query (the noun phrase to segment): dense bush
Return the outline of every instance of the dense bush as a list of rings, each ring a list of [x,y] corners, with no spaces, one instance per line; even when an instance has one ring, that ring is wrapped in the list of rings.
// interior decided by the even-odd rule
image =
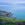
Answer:
[[[15,23],[15,19],[14,18],[10,18],[0,17],[0,24],[4,25],[2,24],[11,25],[17,25]]]
[[[0,16],[0,25],[3,24],[1,25],[6,25],[4,24],[9,25],[16,25],[17,22],[25,22],[25,20],[17,20],[14,18],[7,18],[3,17],[1,18]]]

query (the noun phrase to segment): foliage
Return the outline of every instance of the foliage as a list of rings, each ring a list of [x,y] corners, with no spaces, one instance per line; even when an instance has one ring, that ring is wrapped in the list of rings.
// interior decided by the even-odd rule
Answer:
[[[15,23],[15,19],[14,18],[10,18],[0,17],[0,22],[5,22],[3,21],[7,22],[4,24],[9,25],[17,25]]]
[[[4,17],[0,17],[1,20],[2,18],[2,21],[9,22],[15,22],[13,23],[18,22],[25,22],[25,20],[18,20],[14,18],[10,18]]]
[[[0,17],[0,22],[7,22],[4,24],[9,25],[16,25],[16,22],[25,22],[25,20],[18,20],[14,18],[10,18]]]

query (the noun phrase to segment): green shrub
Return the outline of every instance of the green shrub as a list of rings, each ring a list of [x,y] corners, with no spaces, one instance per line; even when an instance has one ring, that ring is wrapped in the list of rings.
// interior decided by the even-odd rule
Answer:
[[[14,18],[12,18],[0,17],[0,22],[7,22],[4,24],[3,25],[7,24],[5,25],[16,25],[16,22],[25,22],[25,20],[17,20]]]
[[[5,24],[2,24],[2,25],[5,25],[6,24],[6,25],[15,25],[15,19],[14,18],[5,18],[5,17],[0,17],[0,22],[6,22]],[[1,25],[1,24],[0,24]]]

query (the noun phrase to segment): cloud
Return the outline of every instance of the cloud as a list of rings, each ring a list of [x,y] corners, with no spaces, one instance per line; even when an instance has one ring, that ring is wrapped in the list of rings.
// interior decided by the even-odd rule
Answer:
[[[16,0],[16,3],[25,3],[25,0]]]
[[[11,3],[15,4],[16,2],[16,0],[0,0],[0,2]]]

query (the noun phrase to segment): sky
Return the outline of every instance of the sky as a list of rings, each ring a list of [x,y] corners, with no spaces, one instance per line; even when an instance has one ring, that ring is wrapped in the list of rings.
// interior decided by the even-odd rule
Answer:
[[[0,0],[0,2],[11,3],[15,4],[16,2],[16,0]]]
[[[12,9],[16,11],[16,10],[19,10],[19,9],[22,10],[25,9],[25,6],[22,5],[19,5],[19,4],[22,4],[23,3],[25,4],[25,0],[0,0],[0,2],[3,2],[3,3],[9,3],[12,4],[12,5],[9,6],[7,5],[8,7],[14,7],[14,9],[13,8],[11,9],[12,10]],[[1,7],[2,5],[0,5]],[[18,4],[18,5],[17,5]],[[14,12],[14,11],[13,12]]]
[[[16,10],[21,10],[25,9],[25,6],[22,5],[22,3],[24,3],[25,4],[25,0],[0,0],[0,2],[6,3],[10,4],[9,3],[12,5],[0,5],[0,6],[4,6],[7,7],[5,6],[10,7],[14,7],[11,9],[14,13]],[[19,5],[20,3],[21,5]],[[10,9],[10,8],[9,7],[9,9]],[[4,9],[3,8],[3,10],[4,10]]]
[[[10,7],[14,7],[15,10],[16,6],[16,0],[0,0],[0,2],[6,3],[10,3],[12,5],[7,6],[9,5],[6,6]],[[4,6],[2,5],[0,5],[0,6]]]
[[[11,3],[15,4],[18,3],[25,3],[25,0],[0,0],[0,2]]]

